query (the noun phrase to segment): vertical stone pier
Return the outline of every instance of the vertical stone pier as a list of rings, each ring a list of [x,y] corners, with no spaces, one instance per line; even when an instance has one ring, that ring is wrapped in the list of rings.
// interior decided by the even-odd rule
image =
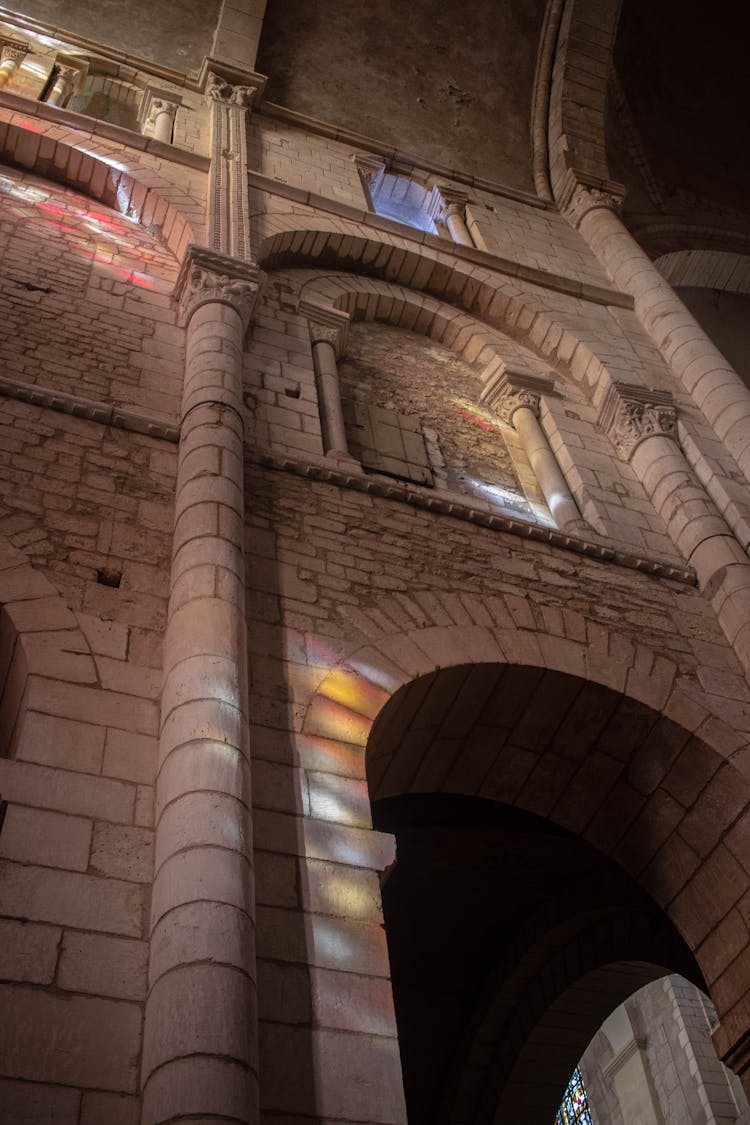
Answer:
[[[177,295],[183,307],[187,339],[168,627],[165,641],[149,991],[144,1032],[144,1125],[191,1120],[244,1123],[257,1121],[257,1049],[254,938],[254,904],[249,769],[243,539],[244,510],[242,372],[243,339],[263,277],[254,265],[190,246],[178,282]]]

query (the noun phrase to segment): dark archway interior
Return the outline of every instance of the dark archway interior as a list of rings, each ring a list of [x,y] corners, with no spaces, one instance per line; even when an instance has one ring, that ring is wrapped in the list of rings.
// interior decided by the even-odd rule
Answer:
[[[511,1122],[516,1125],[550,1125],[570,1074],[600,1024],[617,1005],[649,981],[674,970],[705,988],[698,966],[684,942],[655,904],[621,868],[576,836],[524,810],[481,799],[443,794],[412,794],[373,802],[374,827],[396,835],[397,860],[384,879],[383,898],[409,1123]]]

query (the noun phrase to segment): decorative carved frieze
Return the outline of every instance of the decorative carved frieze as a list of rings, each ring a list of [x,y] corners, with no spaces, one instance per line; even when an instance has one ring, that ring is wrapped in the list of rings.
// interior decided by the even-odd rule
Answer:
[[[479,400],[491,409],[508,425],[512,425],[515,412],[522,407],[528,408],[537,416],[541,395],[554,393],[554,383],[551,378],[518,370],[511,370],[503,365],[486,383]]]
[[[668,392],[621,383],[613,383],[606,395],[599,417],[599,425],[608,435],[619,456],[626,461],[630,460],[636,448],[649,437],[660,436],[675,438],[677,416],[672,395]]]
[[[203,305],[212,302],[227,304],[238,312],[242,319],[244,330],[248,327],[257,298],[265,277],[256,265],[219,254],[209,249],[192,245],[188,249],[180,271],[174,295],[181,305],[184,324],[188,323],[193,314]]]
[[[341,358],[345,352],[347,335],[350,318],[348,313],[331,307],[327,307],[303,300],[299,302],[298,311],[307,318],[308,322],[311,340],[314,344],[320,342],[326,342],[331,344],[335,351],[337,360]]]

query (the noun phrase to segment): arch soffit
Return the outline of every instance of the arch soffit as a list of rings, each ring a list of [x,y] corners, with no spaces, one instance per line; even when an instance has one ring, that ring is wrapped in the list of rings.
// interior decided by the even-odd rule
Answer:
[[[570,375],[573,381],[593,389],[602,378],[609,379],[606,366],[594,352],[595,344],[585,338],[574,328],[545,309],[542,296],[531,284],[523,290],[509,278],[444,256],[427,248],[415,249],[411,244],[397,238],[375,237],[368,228],[354,228],[346,234],[323,223],[320,227],[286,230],[270,235],[262,242],[258,256],[259,265],[268,273],[316,269],[322,277],[358,276],[360,286],[373,279],[392,283],[423,298],[432,298],[449,310],[466,313],[485,329],[494,329],[522,345],[548,365]],[[570,316],[581,322],[579,302],[570,296]],[[607,334],[619,332],[618,321],[607,312]]]
[[[179,262],[190,243],[199,242],[204,219],[204,208],[200,201],[189,199],[186,206],[175,205],[169,196],[177,193],[188,199],[183,185],[171,183],[152,167],[140,162],[125,147],[110,147],[98,135],[80,132],[80,143],[68,143],[72,131],[48,122],[19,122],[19,115],[0,108],[0,164],[19,169],[38,178],[62,185],[128,217],[162,240]]]

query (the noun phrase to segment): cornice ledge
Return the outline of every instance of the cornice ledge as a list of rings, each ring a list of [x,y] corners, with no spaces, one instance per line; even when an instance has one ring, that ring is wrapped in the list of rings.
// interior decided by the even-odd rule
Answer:
[[[697,577],[693,569],[629,553],[603,543],[572,536],[556,530],[471,507],[425,489],[419,490],[414,486],[380,477],[352,473],[322,461],[302,461],[262,450],[247,448],[245,454],[245,461],[273,471],[279,471],[388,499],[399,500],[421,509],[454,518],[493,530],[507,533],[560,548],[604,562],[608,562],[655,577],[675,581],[685,585],[697,586]]]

